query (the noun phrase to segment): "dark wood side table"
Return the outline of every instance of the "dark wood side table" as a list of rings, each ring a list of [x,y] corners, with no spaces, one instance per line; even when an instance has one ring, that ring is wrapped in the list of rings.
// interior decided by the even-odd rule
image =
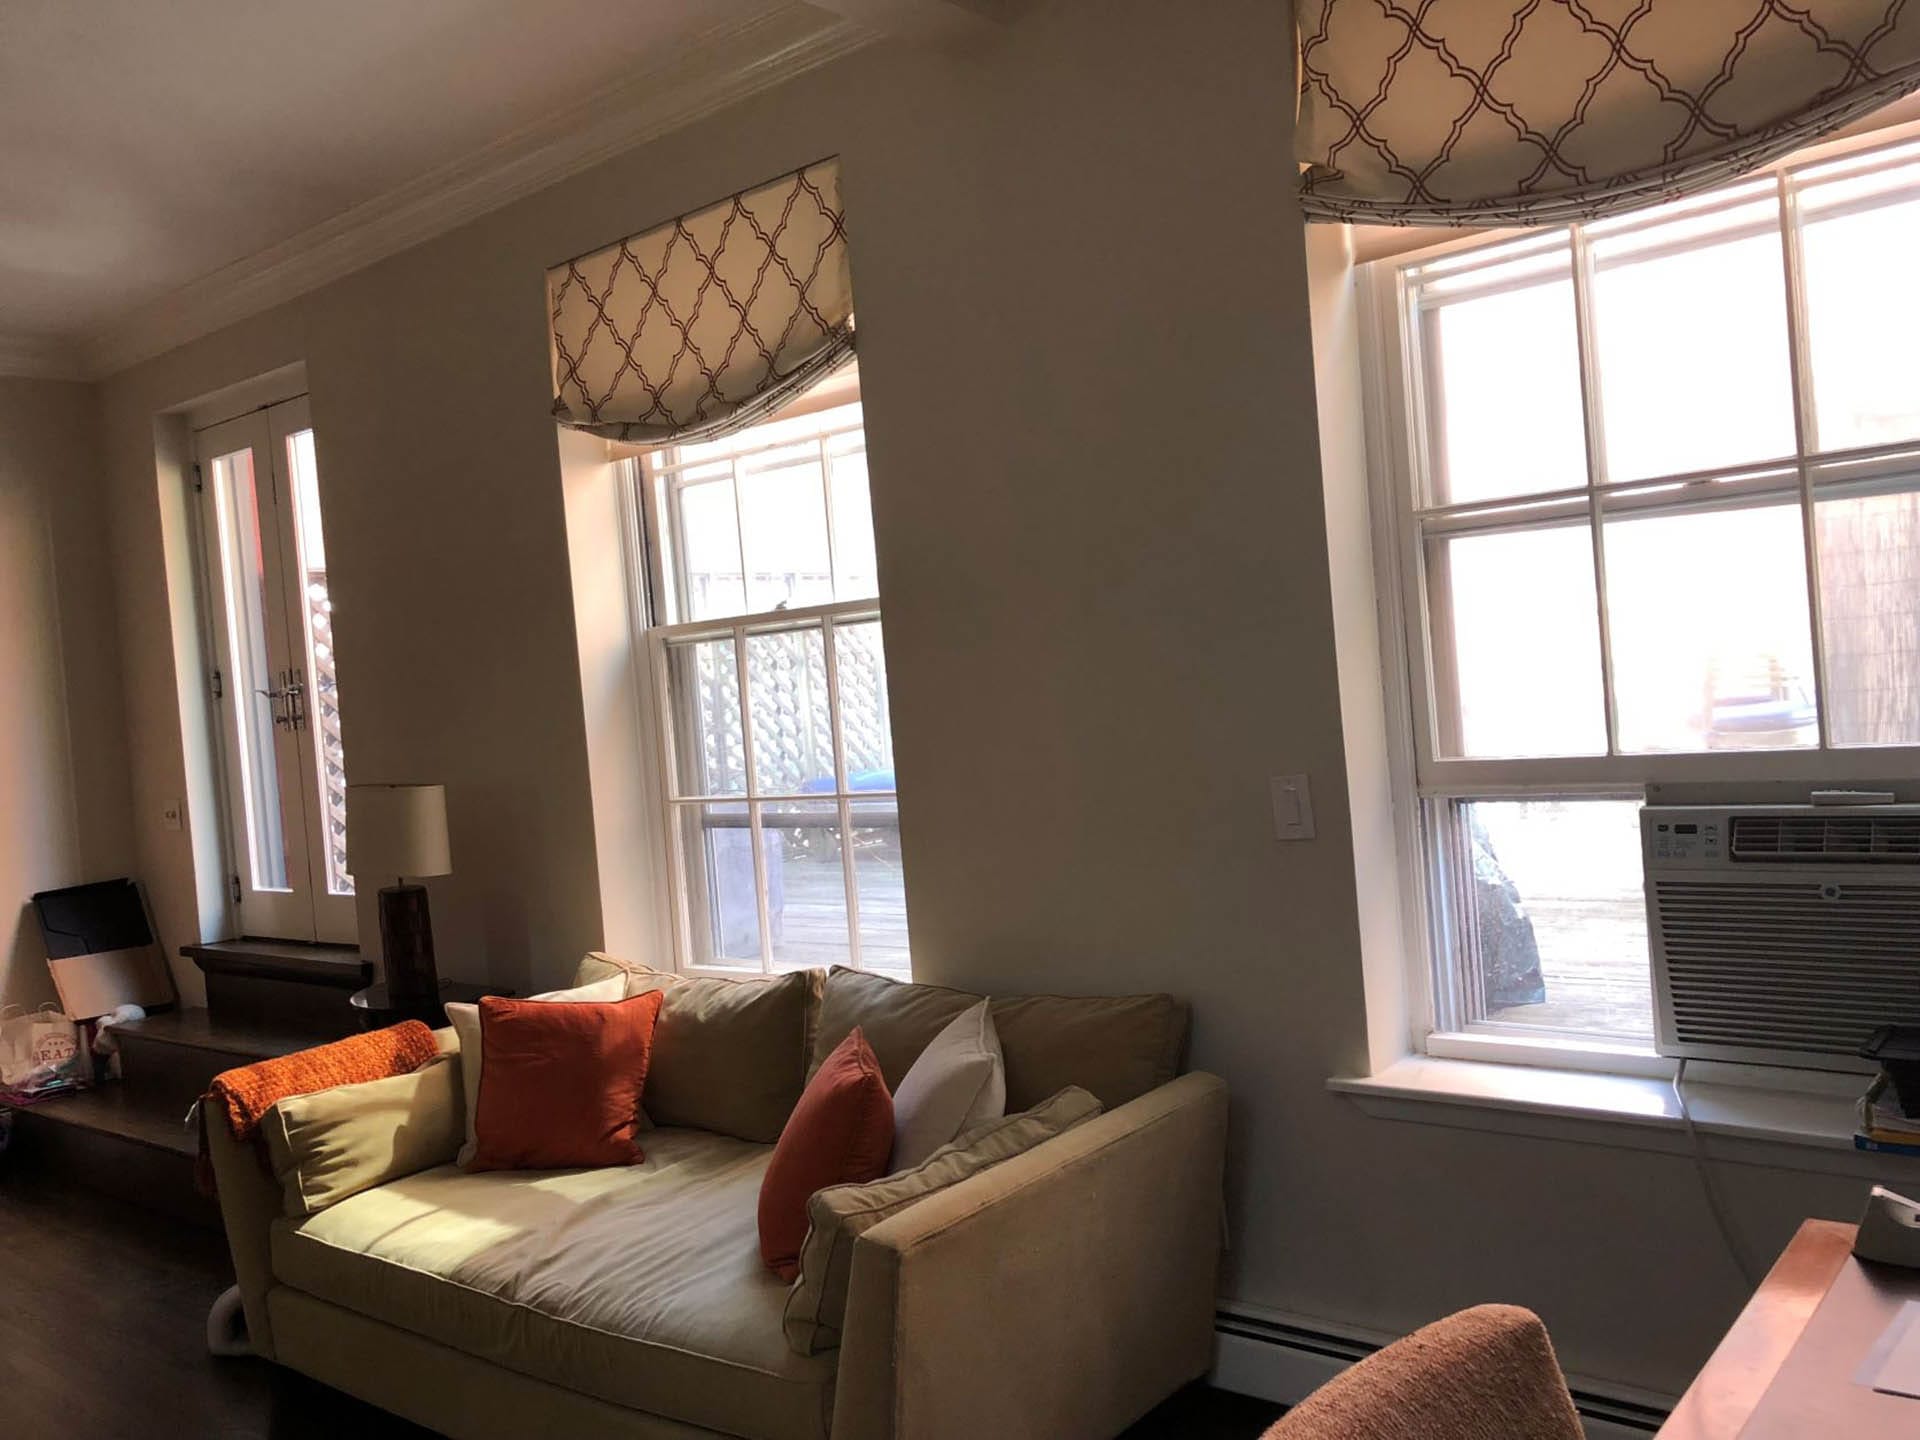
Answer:
[[[1656,1440],[1795,1440],[1838,1434],[1853,1440],[1902,1440],[1920,1433],[1920,1401],[1884,1395],[1853,1383],[1855,1371],[1904,1301],[1920,1299],[1920,1272],[1858,1261],[1851,1254],[1855,1226],[1836,1222],[1807,1220],[1658,1434]]]
[[[485,996],[511,997],[514,992],[504,988],[443,980],[436,1000],[423,1006],[396,1006],[390,999],[387,985],[383,982],[375,983],[352,994],[350,1002],[361,1031],[377,1029],[411,1019],[418,1019],[435,1028],[447,1025],[444,1007],[447,1002],[476,1003]]]

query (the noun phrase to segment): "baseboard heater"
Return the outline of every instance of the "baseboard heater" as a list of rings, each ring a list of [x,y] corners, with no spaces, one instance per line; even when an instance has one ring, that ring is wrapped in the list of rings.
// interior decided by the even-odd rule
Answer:
[[[1289,1405],[1296,1404],[1320,1385],[1380,1348],[1379,1344],[1282,1322],[1219,1310],[1216,1314],[1216,1363],[1211,1382],[1220,1388]],[[1589,1440],[1641,1440],[1657,1431],[1667,1418],[1666,1410],[1574,1387],[1572,1394]]]

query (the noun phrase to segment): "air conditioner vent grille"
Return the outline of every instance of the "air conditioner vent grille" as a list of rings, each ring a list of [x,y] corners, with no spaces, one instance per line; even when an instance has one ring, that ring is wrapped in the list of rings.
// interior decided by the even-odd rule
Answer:
[[[1747,1047],[1808,1056],[1852,1057],[1876,1027],[1893,1022],[1920,1023],[1920,885],[1801,882],[1714,882],[1657,877],[1653,886],[1665,987],[1674,1037],[1683,1046]]]
[[[1731,822],[1730,854],[1735,861],[1815,863],[1879,863],[1920,865],[1920,814],[1870,815],[1770,814],[1736,815]]]

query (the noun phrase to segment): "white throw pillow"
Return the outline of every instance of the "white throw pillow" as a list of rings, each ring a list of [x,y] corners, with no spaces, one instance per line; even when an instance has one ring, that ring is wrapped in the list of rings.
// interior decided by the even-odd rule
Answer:
[[[890,1165],[892,1174],[917,1166],[967,1128],[1004,1116],[1006,1095],[1004,1061],[987,1000],[983,1000],[955,1018],[933,1038],[902,1079],[894,1094],[895,1137]]]
[[[476,1123],[481,1071],[482,1039],[478,1005],[454,1002],[444,1005],[446,1016],[458,1039],[465,1113],[463,1143],[455,1161],[463,1170],[470,1164],[477,1150]],[[541,993],[526,998],[535,1001],[563,1003],[609,1003],[625,999],[626,976],[622,974],[572,989]]]

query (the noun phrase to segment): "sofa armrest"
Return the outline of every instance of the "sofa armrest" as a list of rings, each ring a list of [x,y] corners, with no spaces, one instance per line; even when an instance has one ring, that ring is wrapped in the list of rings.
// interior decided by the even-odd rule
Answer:
[[[1195,1072],[920,1202],[865,1232],[856,1242],[836,1390],[832,1440],[938,1440],[942,1437],[1110,1437],[1211,1364],[1221,1222],[1228,1091],[1219,1078]]]
[[[237,1142],[218,1118],[203,1113],[208,1155],[252,1348],[269,1360],[276,1356],[265,1296],[274,1283],[270,1252],[272,1223],[286,1212],[285,1190],[265,1159],[265,1138],[258,1144]],[[450,1027],[433,1032],[440,1056],[458,1055],[458,1041]]]

